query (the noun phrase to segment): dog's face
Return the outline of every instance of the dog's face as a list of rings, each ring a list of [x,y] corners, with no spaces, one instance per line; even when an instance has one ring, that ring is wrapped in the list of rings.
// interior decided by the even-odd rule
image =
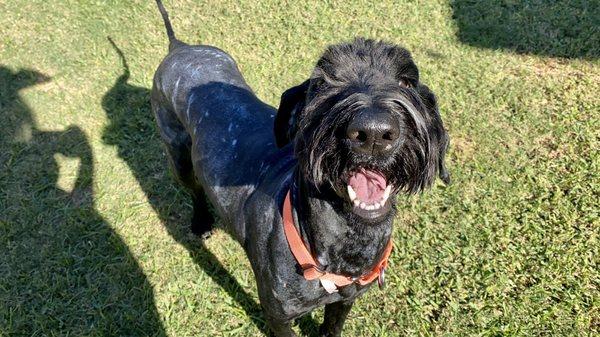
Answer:
[[[418,70],[408,51],[400,47],[371,40],[357,39],[351,43],[332,46],[328,48],[317,64],[311,78],[299,86],[289,89],[283,94],[275,124],[275,133],[278,145],[293,141],[303,178],[318,190],[330,190],[343,200],[351,211],[363,219],[376,220],[388,214],[392,208],[397,192],[413,193],[421,191],[432,184],[438,171],[445,182],[450,181],[443,162],[448,145],[448,137],[441,120],[434,95],[427,87],[419,82]]]

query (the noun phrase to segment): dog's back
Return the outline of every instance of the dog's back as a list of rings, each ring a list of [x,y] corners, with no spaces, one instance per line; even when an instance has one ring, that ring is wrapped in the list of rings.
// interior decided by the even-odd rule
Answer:
[[[167,30],[170,41],[170,52],[160,64],[154,78],[151,98],[152,106],[176,176],[187,188],[203,190],[223,220],[229,223],[233,222],[229,215],[238,212],[242,200],[254,189],[271,156],[277,152],[272,127],[276,110],[258,99],[244,80],[234,60],[225,52],[215,47],[202,45],[192,46],[176,40],[167,23]]]

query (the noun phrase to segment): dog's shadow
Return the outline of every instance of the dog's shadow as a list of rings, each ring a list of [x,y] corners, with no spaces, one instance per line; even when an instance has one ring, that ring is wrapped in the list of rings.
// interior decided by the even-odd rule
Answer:
[[[269,332],[260,305],[248,294],[234,277],[224,267],[213,253],[198,238],[190,239],[190,232],[191,207],[186,207],[186,200],[190,200],[186,192],[176,185],[175,181],[167,173],[168,169],[167,160],[155,124],[150,105],[150,89],[132,85],[128,83],[130,75],[129,68],[122,52],[111,40],[112,44],[121,58],[123,69],[123,73],[103,98],[102,105],[110,122],[103,133],[102,139],[106,144],[117,146],[119,156],[128,164],[157,214],[173,238],[187,249],[194,260],[212,280],[224,289],[232,299],[240,305],[259,330],[268,336]],[[306,336],[317,336],[318,324],[308,315],[299,320],[299,327]]]
[[[154,301],[152,287],[128,247],[96,209],[94,187],[94,159],[91,144],[82,129],[75,125],[52,131],[41,129],[36,122],[36,115],[21,96],[22,90],[40,84],[50,82],[51,78],[33,69],[14,70],[0,64],[0,193],[0,317],[0,335],[78,335],[166,336]]]

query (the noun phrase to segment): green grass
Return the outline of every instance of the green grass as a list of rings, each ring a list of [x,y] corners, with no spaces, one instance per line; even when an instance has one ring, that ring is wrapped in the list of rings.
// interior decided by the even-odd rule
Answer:
[[[439,184],[423,196],[400,199],[387,287],[383,294],[374,289],[356,303],[345,328],[345,336],[589,336],[600,334],[600,226],[598,201],[600,197],[600,63],[597,1],[575,1],[571,7],[544,1],[442,1],[281,3],[224,1],[166,1],[178,36],[187,41],[216,45],[232,53],[257,95],[275,106],[282,91],[306,78],[324,46],[362,35],[403,44],[412,51],[424,81],[438,94],[441,111],[452,140],[448,163],[455,183],[447,187]],[[187,230],[192,205],[183,190],[177,187],[170,176],[149,107],[149,90],[153,73],[167,49],[164,30],[153,1],[16,1],[0,1],[0,244],[0,336],[262,336],[265,326],[257,299],[254,279],[241,248],[220,230],[202,246]],[[126,56],[131,72],[129,77],[106,37],[111,36]],[[313,335],[315,325],[305,318],[297,329]],[[320,321],[322,310],[311,315]]]

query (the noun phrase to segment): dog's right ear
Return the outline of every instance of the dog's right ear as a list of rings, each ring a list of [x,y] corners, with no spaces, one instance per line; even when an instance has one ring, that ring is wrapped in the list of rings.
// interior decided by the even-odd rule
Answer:
[[[437,100],[434,94],[426,85],[419,83],[417,90],[427,110],[429,123],[428,130],[432,147],[437,155],[438,174],[441,180],[447,185],[451,183],[450,175],[445,164],[445,157],[449,147],[450,139],[448,134],[444,127],[439,111]]]
[[[274,132],[277,146],[280,148],[291,142],[295,135],[296,131],[296,124],[299,112],[304,108],[306,97],[310,82],[310,78],[299,85],[287,90],[282,94],[277,114],[274,123]]]

